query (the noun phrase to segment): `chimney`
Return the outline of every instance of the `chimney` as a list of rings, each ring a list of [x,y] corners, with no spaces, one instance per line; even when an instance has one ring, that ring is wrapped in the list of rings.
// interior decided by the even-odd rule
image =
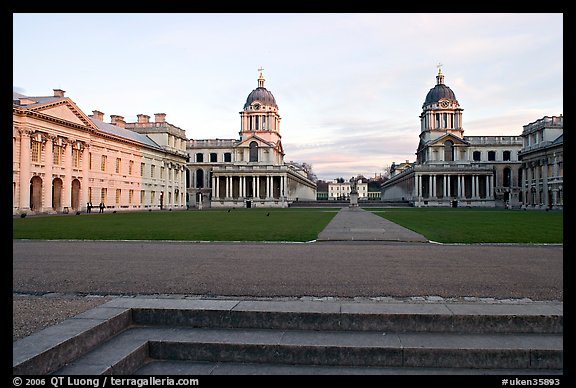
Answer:
[[[61,89],[53,89],[54,93],[54,97],[64,97],[65,95],[65,91]]]
[[[97,110],[93,110],[92,113],[93,113],[92,117],[98,120],[103,121],[104,121],[104,113]]]
[[[160,123],[165,122],[165,118],[166,114],[164,113],[155,113],[155,121],[156,123]]]
[[[124,118],[123,116],[115,115],[110,115],[111,120],[111,124],[124,128],[126,123],[125,124]]]
[[[137,117],[138,123],[149,123],[150,116],[148,115],[142,114],[138,114]]]

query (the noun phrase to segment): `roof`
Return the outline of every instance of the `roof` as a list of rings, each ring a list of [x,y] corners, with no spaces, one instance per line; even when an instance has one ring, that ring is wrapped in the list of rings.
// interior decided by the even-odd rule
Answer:
[[[101,121],[92,117],[89,117],[92,122],[97,126],[100,131],[116,136],[135,141],[154,148],[161,148],[160,146],[146,135],[140,134],[131,130]]]
[[[265,105],[272,106],[278,108],[274,97],[270,91],[263,87],[256,87],[248,96],[244,108],[245,109],[251,105],[253,101],[257,101]]]

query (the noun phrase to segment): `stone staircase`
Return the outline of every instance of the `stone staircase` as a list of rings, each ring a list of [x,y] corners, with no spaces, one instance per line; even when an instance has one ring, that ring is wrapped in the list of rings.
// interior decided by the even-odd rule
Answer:
[[[13,348],[13,374],[95,375],[208,374],[538,374],[563,374],[563,306],[562,302],[498,303],[362,302],[350,301],[206,299],[139,298],[120,297],[57,325],[15,342]]]

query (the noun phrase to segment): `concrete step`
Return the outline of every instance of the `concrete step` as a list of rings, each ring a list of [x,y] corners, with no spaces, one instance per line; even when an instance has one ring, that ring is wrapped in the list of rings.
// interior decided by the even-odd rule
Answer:
[[[524,369],[553,370],[562,369],[563,361],[562,354],[563,344],[562,335],[524,334],[497,334],[427,333],[400,333],[339,331],[335,332],[298,330],[294,331],[250,329],[199,329],[164,327],[134,327],[118,335],[95,350],[56,371],[57,375],[80,374],[136,373],[147,359],[174,361],[279,364],[306,366],[320,366],[410,368]]]
[[[563,369],[563,303],[494,304],[440,303],[368,303],[329,301],[305,301],[118,298],[63,323],[16,342],[13,347],[15,374],[133,374],[145,367],[151,361],[162,362],[217,363],[327,367],[326,374],[335,367],[408,368],[455,368],[476,370],[493,369],[537,370],[546,374]]]

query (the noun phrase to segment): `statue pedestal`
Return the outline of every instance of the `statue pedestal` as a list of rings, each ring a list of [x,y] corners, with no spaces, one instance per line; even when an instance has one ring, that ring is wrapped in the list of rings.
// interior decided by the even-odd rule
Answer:
[[[358,200],[359,194],[356,192],[351,192],[350,195],[350,202],[349,207],[358,207]]]

